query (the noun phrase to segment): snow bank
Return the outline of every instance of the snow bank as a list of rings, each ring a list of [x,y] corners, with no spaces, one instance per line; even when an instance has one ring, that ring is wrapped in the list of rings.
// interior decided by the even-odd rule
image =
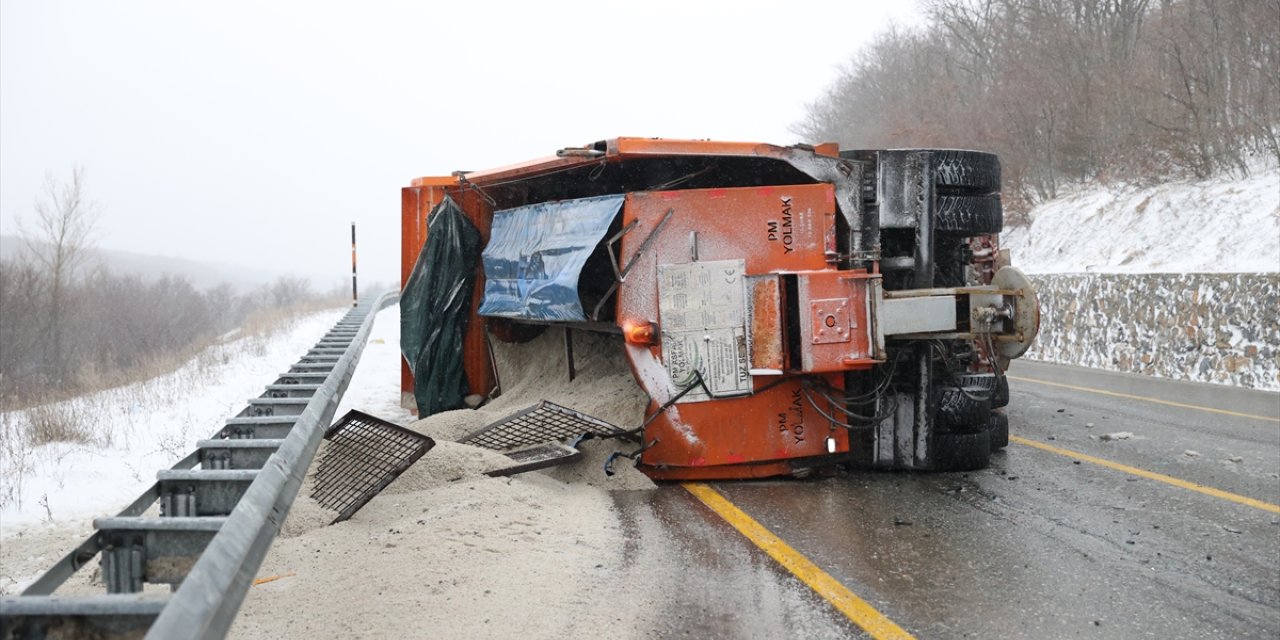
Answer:
[[[1012,251],[1013,264],[1029,274],[1098,272],[1109,273],[1272,273],[1280,271],[1280,169],[1269,168],[1244,179],[1224,177],[1198,182],[1174,182],[1146,188],[1130,187],[1092,188],[1039,205],[1030,214],[1031,226],[1010,229],[1002,235],[1002,245]]]
[[[0,468],[4,485],[0,492],[0,540],[38,523],[71,524],[86,527],[91,518],[115,514],[154,483],[157,470],[168,468],[192,451],[197,440],[210,437],[251,398],[261,395],[263,388],[304,354],[346,311],[339,309],[309,315],[295,321],[285,334],[269,338],[249,337],[210,347],[177,371],[145,381],[50,405],[38,410],[82,421],[91,433],[92,441],[83,443],[56,442],[29,447],[23,437],[33,413],[29,411],[0,412]]]

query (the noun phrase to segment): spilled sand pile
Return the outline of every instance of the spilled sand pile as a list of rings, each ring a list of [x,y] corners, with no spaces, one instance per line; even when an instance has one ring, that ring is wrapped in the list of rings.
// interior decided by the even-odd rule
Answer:
[[[617,475],[606,478],[601,466],[612,450],[635,446],[618,440],[583,442],[584,458],[574,464],[507,478],[488,478],[484,472],[510,464],[501,454],[452,441],[544,399],[628,428],[640,423],[647,400],[627,369],[620,339],[575,332],[577,378],[569,383],[561,331],[551,331],[525,345],[494,344],[503,394],[481,409],[447,412],[407,425],[435,439],[438,444],[350,520],[326,527],[334,515],[309,498],[313,478],[309,476],[260,572],[260,577],[289,576],[251,588],[231,635],[242,638],[391,637],[576,637],[640,624],[650,614],[639,607],[595,606],[595,594],[618,589],[608,581],[612,571],[620,565],[625,541],[610,492],[651,490],[655,485],[625,460],[616,465]],[[633,581],[626,588],[631,595],[654,594],[660,587]]]

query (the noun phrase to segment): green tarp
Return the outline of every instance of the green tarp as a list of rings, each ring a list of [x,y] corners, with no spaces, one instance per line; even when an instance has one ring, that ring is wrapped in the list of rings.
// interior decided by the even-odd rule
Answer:
[[[444,411],[462,408],[468,387],[462,356],[463,340],[470,316],[472,295],[481,248],[481,235],[453,200],[447,197],[428,215],[427,241],[401,294],[401,351],[415,377],[414,391],[419,417],[423,418]]]

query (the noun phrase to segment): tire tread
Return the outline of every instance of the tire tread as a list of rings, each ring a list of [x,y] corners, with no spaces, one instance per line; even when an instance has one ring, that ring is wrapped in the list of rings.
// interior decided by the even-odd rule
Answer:
[[[1003,213],[1001,200],[996,196],[945,196],[938,196],[935,218],[935,231],[941,234],[967,236],[973,236],[999,233],[1003,227]]]
[[[937,433],[934,443],[936,448],[934,457],[936,469],[940,471],[971,471],[983,469],[990,465],[991,444],[989,431],[983,430],[977,433],[962,434],[958,433]]]
[[[998,157],[994,154],[984,152],[965,150],[938,150],[933,153],[932,164],[936,184],[940,187],[960,190],[973,195],[997,194],[1001,188],[1001,167]]]

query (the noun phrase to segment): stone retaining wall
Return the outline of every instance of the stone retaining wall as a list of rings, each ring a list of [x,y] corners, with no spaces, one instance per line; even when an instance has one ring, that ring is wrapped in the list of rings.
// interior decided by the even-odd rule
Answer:
[[[1024,358],[1200,382],[1221,383],[1268,390],[1280,390],[1280,274],[1059,274],[1031,276],[1040,296],[1042,315],[1040,336]]]

